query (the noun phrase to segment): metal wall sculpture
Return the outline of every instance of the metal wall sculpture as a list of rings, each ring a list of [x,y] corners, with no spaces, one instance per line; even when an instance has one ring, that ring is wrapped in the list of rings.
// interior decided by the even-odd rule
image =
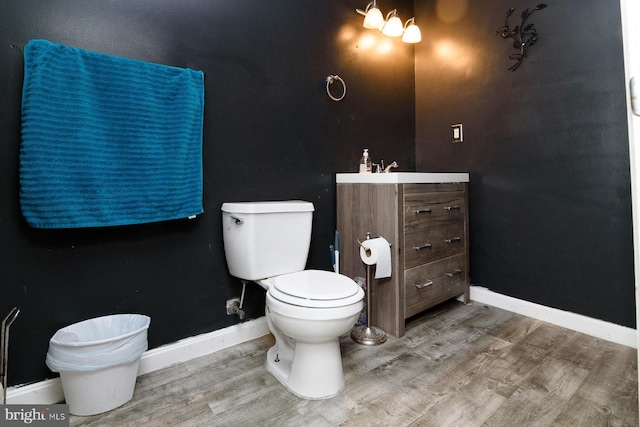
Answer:
[[[497,29],[497,33],[504,39],[510,38],[513,39],[513,47],[519,52],[508,56],[516,61],[508,70],[515,71],[526,57],[528,48],[534,45],[538,39],[538,34],[533,24],[526,24],[527,19],[536,11],[546,8],[546,4],[540,2],[533,10],[525,9],[521,15],[521,23],[512,29],[507,22],[515,10],[513,7],[508,10],[505,20],[505,25]]]

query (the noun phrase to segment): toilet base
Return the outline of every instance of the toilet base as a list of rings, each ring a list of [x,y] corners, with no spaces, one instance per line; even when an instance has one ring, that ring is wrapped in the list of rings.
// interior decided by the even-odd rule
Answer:
[[[294,394],[300,398],[313,400],[327,399],[336,396],[345,385],[339,341],[337,338],[331,342],[319,343],[310,343],[296,342],[292,359],[282,355],[291,354],[291,351],[280,352],[278,342],[267,351],[266,367],[269,372]]]

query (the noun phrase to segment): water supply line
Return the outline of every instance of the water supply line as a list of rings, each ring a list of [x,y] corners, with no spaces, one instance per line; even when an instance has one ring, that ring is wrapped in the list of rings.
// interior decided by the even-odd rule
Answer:
[[[15,320],[20,312],[19,307],[14,307],[4,319],[1,324],[0,339],[0,380],[2,391],[2,400],[1,404],[6,404],[7,386],[8,359],[9,330],[11,325]]]
[[[241,280],[243,286],[241,296],[239,301],[233,300],[228,304],[227,310],[228,314],[237,314],[241,322],[245,317],[245,313],[243,309],[242,310],[247,281],[245,280]]]

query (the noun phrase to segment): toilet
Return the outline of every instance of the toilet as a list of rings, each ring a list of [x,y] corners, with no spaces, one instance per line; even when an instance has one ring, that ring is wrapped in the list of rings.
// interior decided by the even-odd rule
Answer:
[[[224,245],[227,264],[231,275],[245,281],[252,281],[262,286],[266,291],[266,303],[265,312],[268,326],[275,338],[275,344],[267,352],[266,369],[294,394],[305,399],[326,399],[338,394],[345,384],[339,340],[340,336],[350,331],[358,319],[363,306],[364,291],[349,277],[332,272],[317,270],[305,270],[311,239],[312,219],[314,207],[311,202],[287,201],[225,203],[221,207]]]

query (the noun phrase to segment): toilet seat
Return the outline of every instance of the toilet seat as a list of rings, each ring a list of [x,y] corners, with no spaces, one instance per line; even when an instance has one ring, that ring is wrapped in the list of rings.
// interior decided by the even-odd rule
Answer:
[[[307,270],[283,275],[272,278],[268,291],[272,297],[284,303],[311,308],[328,308],[339,307],[353,304],[363,300],[363,291],[353,280],[343,275],[327,271],[315,270]]]

